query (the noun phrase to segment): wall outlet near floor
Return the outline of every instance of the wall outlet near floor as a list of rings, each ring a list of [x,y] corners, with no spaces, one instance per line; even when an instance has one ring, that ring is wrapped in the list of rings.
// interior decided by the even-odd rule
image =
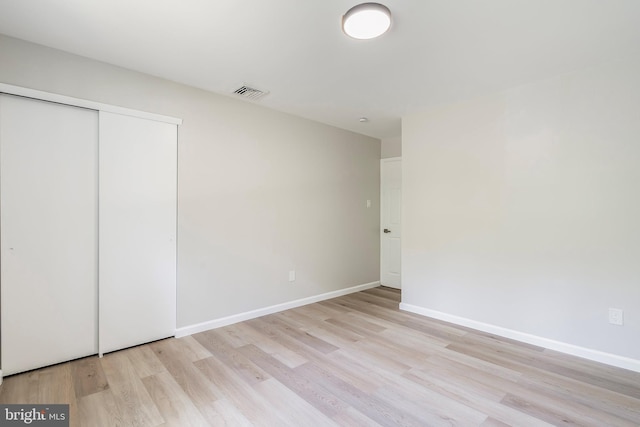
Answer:
[[[294,282],[296,279],[296,271],[294,270],[290,270],[289,273],[289,282]]]
[[[623,311],[622,309],[614,308],[609,308],[609,322],[610,324],[619,325],[623,325]]]

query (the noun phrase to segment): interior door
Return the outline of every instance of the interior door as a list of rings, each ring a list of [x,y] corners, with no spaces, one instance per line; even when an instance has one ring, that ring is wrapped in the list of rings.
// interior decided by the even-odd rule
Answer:
[[[100,354],[174,335],[176,320],[176,239],[177,173],[177,125],[100,111],[100,134],[99,209],[100,315]]]
[[[0,229],[1,345],[3,375],[12,374],[97,353],[97,161],[98,119],[97,111],[8,95],[0,95]]]
[[[401,288],[401,205],[402,187],[401,158],[381,159],[381,260],[380,264],[381,268],[381,284],[387,286],[399,289]]]

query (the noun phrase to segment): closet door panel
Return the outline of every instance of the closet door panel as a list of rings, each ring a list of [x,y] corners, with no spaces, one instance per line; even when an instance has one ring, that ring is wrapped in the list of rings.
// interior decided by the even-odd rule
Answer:
[[[97,165],[98,115],[96,111],[8,95],[0,95],[0,233],[1,341],[3,374],[8,375],[97,353]]]
[[[177,125],[110,113],[100,112],[99,182],[99,262],[100,352],[104,353],[174,335],[176,316],[176,219],[177,169]]]

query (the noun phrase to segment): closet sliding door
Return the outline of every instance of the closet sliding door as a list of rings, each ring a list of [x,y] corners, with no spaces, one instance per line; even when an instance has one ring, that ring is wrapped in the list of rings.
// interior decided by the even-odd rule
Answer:
[[[100,354],[174,335],[176,318],[176,228],[177,184],[177,125],[100,111],[99,120],[99,272]]]
[[[97,353],[97,217],[98,115],[97,111],[15,96],[0,94],[0,228],[1,346],[3,375],[8,375]]]

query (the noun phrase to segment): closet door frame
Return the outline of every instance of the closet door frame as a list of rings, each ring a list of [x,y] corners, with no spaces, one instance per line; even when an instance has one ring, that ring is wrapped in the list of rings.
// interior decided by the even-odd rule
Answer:
[[[182,119],[169,116],[146,112],[102,103],[48,92],[2,83],[0,83],[0,93],[4,93],[14,95],[73,106],[102,111],[115,113],[129,116],[142,118],[178,125],[182,125]]]
[[[0,94],[14,95],[26,98],[31,98],[37,100],[46,101],[103,112],[107,112],[172,124],[177,126],[182,124],[182,119],[169,116],[152,113],[106,104],[89,100],[27,88],[4,83],[0,83]],[[102,353],[98,337],[98,354],[102,357]],[[0,368],[0,385],[2,382],[3,371]],[[0,324],[0,332],[4,326]],[[172,315],[175,317],[175,307]],[[99,330],[97,335],[99,338]]]

